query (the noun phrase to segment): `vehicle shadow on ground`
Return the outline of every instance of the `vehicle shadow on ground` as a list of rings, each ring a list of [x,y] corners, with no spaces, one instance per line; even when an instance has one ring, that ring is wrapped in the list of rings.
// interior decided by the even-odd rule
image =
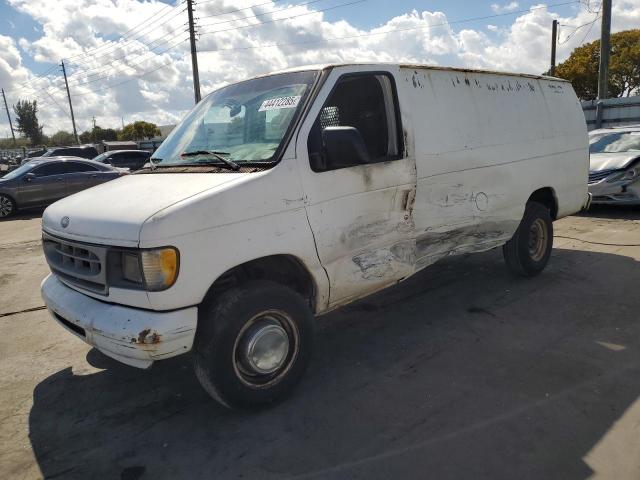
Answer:
[[[580,212],[577,216],[608,219],[635,220],[640,220],[640,206],[616,205],[592,205],[588,211]]]
[[[21,210],[12,215],[8,217],[0,218],[0,221],[7,221],[26,220],[30,220],[34,218],[40,218],[43,214],[46,207],[37,208]]]
[[[515,279],[504,272],[499,250],[446,260],[424,271],[399,286],[321,318],[314,359],[304,380],[288,400],[270,409],[255,413],[229,412],[209,399],[196,381],[188,355],[161,362],[147,372],[123,366],[92,349],[86,361],[105,370],[89,375],[75,375],[69,367],[45,379],[36,387],[29,422],[31,444],[44,478],[320,478],[541,478],[584,479],[593,472],[584,459],[640,394],[640,368],[636,291],[640,273],[637,262],[626,256],[558,249],[544,274],[534,279]],[[621,306],[612,317],[611,304]]]

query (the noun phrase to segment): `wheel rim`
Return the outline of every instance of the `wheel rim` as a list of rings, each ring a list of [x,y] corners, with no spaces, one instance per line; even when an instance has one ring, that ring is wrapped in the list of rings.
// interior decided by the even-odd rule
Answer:
[[[269,310],[256,315],[247,322],[238,335],[235,342],[233,353],[233,363],[235,371],[239,379],[248,386],[256,388],[262,388],[275,384],[286,375],[295,361],[298,353],[299,345],[299,337],[298,330],[294,321],[286,312],[279,310]]]
[[[548,240],[548,231],[546,223],[538,217],[532,224],[530,228],[528,243],[530,258],[536,262],[540,261],[545,257]]]
[[[4,217],[9,215],[12,211],[13,210],[13,206],[12,202],[8,197],[4,196],[0,196],[0,217]]]

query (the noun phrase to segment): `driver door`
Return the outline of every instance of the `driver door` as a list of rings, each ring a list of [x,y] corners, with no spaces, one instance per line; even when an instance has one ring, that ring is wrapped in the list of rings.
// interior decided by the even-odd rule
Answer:
[[[52,203],[66,196],[66,185],[65,176],[66,170],[64,162],[60,161],[49,161],[31,170],[35,177],[23,177],[24,184],[17,193],[17,203],[24,206],[37,206]]]
[[[415,159],[404,145],[401,111],[396,87],[397,69],[393,67],[383,71],[378,67],[336,67],[330,73],[300,130],[296,150],[307,200],[307,215],[315,238],[318,255],[330,281],[330,307],[336,306],[390,285],[410,275],[415,270],[415,240],[411,208],[416,186]],[[323,130],[329,127],[354,127],[361,135],[368,154],[366,164],[355,158],[340,158],[335,164],[327,156],[327,149],[323,142]]]

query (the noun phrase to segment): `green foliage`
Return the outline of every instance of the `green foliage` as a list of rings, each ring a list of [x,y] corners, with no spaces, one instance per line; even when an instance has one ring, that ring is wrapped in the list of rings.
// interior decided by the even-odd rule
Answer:
[[[79,135],[80,141],[82,143],[98,143],[102,141],[113,141],[117,140],[117,130],[109,128],[104,129],[99,126],[95,126],[92,130],[90,130],[83,132]]]
[[[136,122],[125,125],[122,131],[118,132],[118,140],[141,140],[154,138],[155,136],[160,135],[160,130],[158,129],[156,124],[143,121],[136,121]]]
[[[0,138],[0,149],[4,150],[5,149],[9,149],[27,147],[29,146],[29,139],[23,137],[23,138],[17,137],[14,144],[13,138]]]
[[[620,97],[640,94],[640,29],[634,29],[611,34],[611,46],[608,93],[610,97]],[[600,50],[600,41],[596,40],[575,49],[566,61],[556,67],[556,76],[570,80],[578,97],[584,100],[591,100],[597,98],[597,91]]]
[[[61,130],[50,136],[48,144],[52,146],[63,146],[72,145],[76,143],[75,139],[73,134],[69,132]]]
[[[16,128],[22,135],[27,137],[33,146],[40,144],[43,138],[42,128],[39,124],[37,116],[37,101],[19,100],[13,107],[16,118]]]

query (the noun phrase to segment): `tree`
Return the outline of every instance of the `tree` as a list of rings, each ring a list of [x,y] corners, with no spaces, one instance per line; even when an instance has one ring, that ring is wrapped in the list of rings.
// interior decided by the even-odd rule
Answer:
[[[640,94],[640,29],[634,29],[611,34],[611,46],[608,93],[610,97],[620,97]],[[570,80],[578,97],[584,100],[591,100],[597,98],[597,91],[600,50],[600,41],[596,40],[575,49],[566,61],[556,67],[556,76]]]
[[[71,145],[75,143],[75,139],[73,134],[69,132],[61,130],[50,136],[49,143],[53,146],[62,146]]]
[[[92,130],[88,130],[80,134],[79,138],[82,143],[95,143],[103,141],[113,141],[117,140],[117,134],[116,130],[110,128],[104,129],[99,126],[95,126]]]
[[[138,121],[126,125],[118,135],[118,140],[137,140],[150,139],[160,134],[160,130],[158,129],[156,124],[143,121]]]
[[[13,107],[16,117],[17,130],[22,134],[28,138],[33,146],[41,144],[43,135],[42,128],[39,124],[37,116],[37,101],[19,100]]]

